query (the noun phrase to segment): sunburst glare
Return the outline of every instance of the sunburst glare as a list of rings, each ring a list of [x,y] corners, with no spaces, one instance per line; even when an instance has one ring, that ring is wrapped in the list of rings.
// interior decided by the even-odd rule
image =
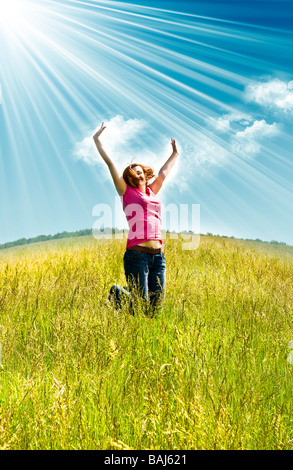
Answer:
[[[2,27],[6,25],[10,27],[14,25],[18,25],[21,21],[23,14],[24,10],[25,12],[24,2],[19,0],[11,0],[8,2],[1,2],[0,7],[0,23]]]
[[[16,34],[20,29],[24,29],[29,30],[31,14],[36,7],[36,3],[33,4],[30,0],[8,0],[10,1],[1,0],[0,7],[0,28],[7,34]]]

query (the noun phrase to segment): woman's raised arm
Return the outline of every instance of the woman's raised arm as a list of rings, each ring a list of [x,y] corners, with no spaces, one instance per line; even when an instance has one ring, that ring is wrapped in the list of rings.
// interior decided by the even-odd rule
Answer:
[[[99,130],[94,134],[93,138],[97,148],[101,156],[107,165],[111,174],[114,184],[119,195],[123,195],[126,189],[126,183],[122,176],[123,175],[120,175],[114,163],[110,158],[105,151],[99,138],[101,134],[104,130],[106,127],[103,122]]]
[[[174,165],[177,157],[179,154],[176,143],[175,139],[171,139],[172,153],[171,155],[165,163],[161,168],[156,179],[155,180],[150,186],[154,193],[157,194],[160,189],[166,177],[169,173]]]

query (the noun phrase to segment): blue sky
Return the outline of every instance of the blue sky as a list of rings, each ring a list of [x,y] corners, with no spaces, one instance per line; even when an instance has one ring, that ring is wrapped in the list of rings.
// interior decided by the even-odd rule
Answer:
[[[107,168],[95,149],[91,137],[96,128],[105,120],[107,127],[103,135],[103,145],[122,172],[132,160],[151,165],[157,173],[171,153],[170,139],[175,137],[181,153],[173,171],[166,180],[160,195],[163,204],[200,204],[200,231],[244,238],[282,241],[293,245],[293,187],[292,132],[293,110],[292,3],[280,1],[222,1],[214,2],[142,1],[114,2],[86,1],[12,0],[0,4],[1,75],[0,136],[0,243],[26,237],[91,228],[94,223],[93,208],[98,204],[107,204],[114,209],[117,196]]]

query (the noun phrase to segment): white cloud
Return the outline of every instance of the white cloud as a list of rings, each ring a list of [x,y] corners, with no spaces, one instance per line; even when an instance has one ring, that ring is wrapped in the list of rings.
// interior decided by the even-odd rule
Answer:
[[[252,101],[260,105],[273,110],[285,112],[286,113],[293,112],[293,79],[287,83],[279,79],[275,79],[267,82],[259,83],[255,82],[248,85],[245,90],[245,96],[248,101]]]
[[[209,166],[212,165],[218,165],[223,163],[227,160],[228,153],[226,149],[216,142],[210,139],[206,139],[208,140],[204,140],[199,144],[195,154],[195,160],[198,165],[202,165],[204,164]]]
[[[199,135],[191,141],[185,143],[183,147],[184,167],[188,169],[191,174],[196,165],[203,171],[210,166],[219,166],[228,163],[233,155],[238,154],[245,158],[253,157],[262,152],[265,147],[269,145],[270,140],[279,134],[281,130],[280,124],[274,122],[270,124],[265,119],[256,117],[256,116],[247,112],[235,110],[234,112],[222,115],[218,117],[208,117],[206,121],[211,133],[210,136]],[[293,80],[287,83],[277,79],[266,83],[253,83],[246,87],[244,97],[248,100],[254,101],[263,106],[272,107],[286,111],[293,110]]]
[[[196,167],[197,172],[200,168],[203,172],[207,168],[211,166],[217,165],[218,166],[226,163],[229,157],[229,153],[228,149],[215,140],[211,138],[206,137],[204,138],[200,135],[198,135],[197,139],[192,142],[185,142],[182,147],[182,151],[180,153],[180,157],[183,161],[182,167],[182,171],[186,173],[192,174]]]
[[[200,168],[203,172],[211,166],[219,166],[227,164],[233,158],[233,154],[237,153],[246,158],[252,157],[261,152],[265,140],[276,136],[279,132],[279,127],[277,123],[269,124],[264,120],[256,120],[252,116],[242,112],[233,112],[235,113],[225,114],[216,119],[210,117],[209,122],[213,127],[213,131],[211,137],[199,135],[190,142],[186,142],[183,146],[182,156],[184,159],[184,170],[191,174],[195,167]]]
[[[92,134],[91,136],[84,138],[83,141],[76,144],[75,151],[74,153],[77,158],[83,160],[87,163],[92,165],[97,163],[101,160],[98,158],[97,151],[94,144]]]
[[[139,150],[140,136],[143,131],[145,131],[146,125],[145,120],[135,119],[124,120],[124,116],[118,115],[107,122],[105,122],[106,128],[101,135],[100,139],[106,151],[112,160],[121,163],[130,162]],[[91,165],[103,163],[93,140],[94,133],[99,129],[100,125],[80,142],[76,144],[75,150],[75,154],[77,158],[82,160]]]
[[[244,155],[251,156],[255,155],[260,152],[262,146],[262,142],[263,138],[268,137],[273,137],[277,135],[279,131],[279,126],[275,123],[269,124],[263,119],[261,120],[256,120],[251,126],[247,126],[243,131],[237,131],[232,141],[232,147],[233,151],[239,152]]]
[[[229,132],[230,128],[230,122],[229,115],[224,115],[218,118],[210,118],[209,121],[211,123],[215,130],[225,133],[225,132]]]
[[[222,133],[225,133],[233,130],[235,126],[242,126],[247,125],[253,120],[251,116],[241,112],[234,112],[229,114],[225,114],[217,118],[210,118],[209,121],[212,125],[215,130]]]
[[[246,157],[251,157],[259,153],[261,149],[261,145],[256,141],[250,140],[244,140],[240,142],[241,141],[234,140],[231,145],[233,153],[239,153]]]
[[[276,123],[271,124],[267,124],[265,120],[263,119],[259,121],[257,119],[251,126],[247,126],[243,131],[240,131],[235,134],[235,138],[238,139],[257,139],[268,136],[273,136],[277,134],[278,132],[278,128]]]
[[[279,133],[279,126],[275,122],[272,124],[268,124],[264,119],[260,120],[256,120],[250,115],[240,112],[235,112],[230,114],[225,114],[216,119],[210,119],[210,122],[213,126],[214,131],[222,135],[233,153],[239,153],[243,156],[247,157],[254,156],[261,151],[264,138],[271,138],[275,136]],[[206,156],[210,163],[217,163],[225,161],[229,156],[229,152],[219,145],[211,145],[207,142],[204,148],[204,142],[202,142],[200,147],[205,149],[203,155],[208,155],[208,152],[213,151],[211,152],[217,156],[212,158]]]
[[[128,145],[130,141],[140,134],[146,126],[146,122],[144,120],[136,119],[130,119],[125,121],[123,116],[118,115],[113,118],[107,123],[104,123],[107,127],[103,134],[101,138],[103,142],[109,151],[115,152],[119,146],[120,148],[126,144]]]

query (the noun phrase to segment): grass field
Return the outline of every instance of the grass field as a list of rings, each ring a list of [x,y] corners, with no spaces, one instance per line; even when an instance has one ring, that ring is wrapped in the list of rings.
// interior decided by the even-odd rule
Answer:
[[[0,334],[1,356],[0,385],[0,449],[289,449],[293,449],[293,366],[288,359],[288,344],[293,338],[293,248],[214,237],[202,236],[198,250],[182,250],[181,240],[165,239],[165,254],[167,265],[167,283],[166,298],[162,311],[154,318],[144,317],[139,308],[136,316],[129,316],[126,305],[119,311],[104,303],[112,283],[125,284],[123,265],[125,240],[110,240],[98,241],[90,237],[60,240],[4,250],[0,254]]]

